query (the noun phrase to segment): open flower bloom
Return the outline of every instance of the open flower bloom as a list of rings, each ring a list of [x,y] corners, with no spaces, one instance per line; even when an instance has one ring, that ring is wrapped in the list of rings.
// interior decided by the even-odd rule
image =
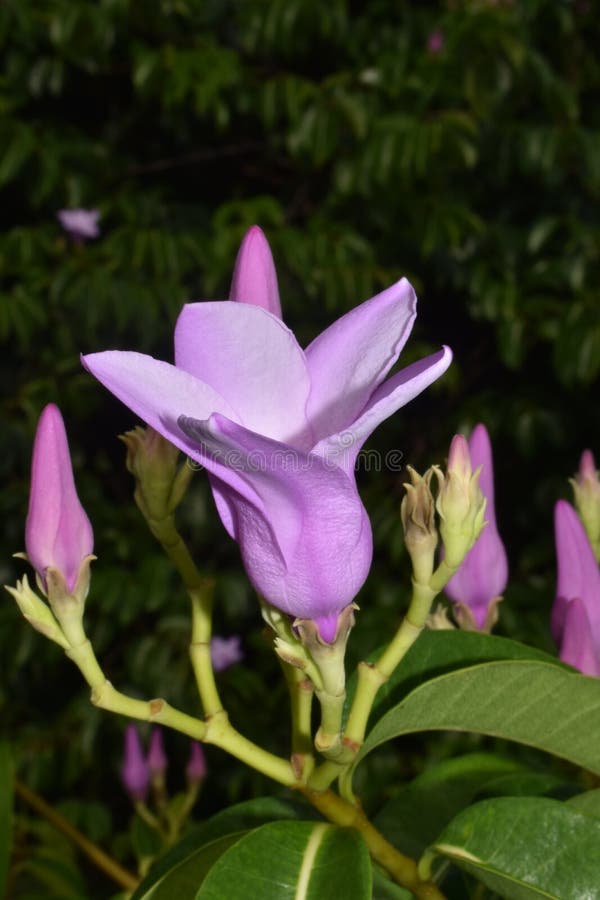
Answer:
[[[238,258],[234,280],[234,301],[202,302],[185,305],[175,328],[175,366],[135,352],[108,351],[83,357],[88,370],[147,423],[207,469],[221,520],[229,533],[239,543],[245,568],[255,588],[268,602],[293,617],[317,620],[323,640],[333,641],[339,612],[351,602],[367,577],[372,555],[371,527],[354,482],[354,462],[363,443],[379,423],[416,396],[444,372],[452,359],[447,347],[387,378],[409,335],[414,321],[416,301],[413,289],[405,278],[342,317],[303,350],[278,315],[277,283],[271,253],[261,231],[255,228],[247,235]]]
[[[73,591],[82,562],[91,555],[93,548],[93,534],[90,522],[78,498],[75,486],[68,444],[63,419],[57,406],[49,404],[43,410],[38,423],[33,450],[29,507],[26,523],[25,543],[28,558],[44,585],[46,569],[51,566],[63,575],[68,590]]]
[[[497,620],[497,604],[506,586],[508,577],[508,564],[505,549],[497,528],[495,513],[493,464],[491,444],[485,425],[479,424],[474,429],[468,444],[472,470],[481,466],[479,485],[486,500],[485,515],[486,525],[454,576],[445,587],[445,592],[455,602],[457,616],[462,626],[489,631]]]
[[[600,676],[600,573],[586,532],[575,510],[566,500],[557,501],[555,509],[555,536],[558,571],[557,593],[552,612],[551,626],[555,641],[560,647],[560,658],[589,675]]]

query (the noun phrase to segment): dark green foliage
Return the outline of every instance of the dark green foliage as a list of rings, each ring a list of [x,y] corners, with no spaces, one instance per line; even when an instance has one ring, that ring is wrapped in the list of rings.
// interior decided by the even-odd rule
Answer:
[[[600,453],[597,389],[600,372],[600,102],[599,24],[591,3],[561,0],[431,2],[275,0],[4,0],[0,5],[0,220],[0,308],[2,580],[12,584],[25,568],[10,555],[22,549],[31,443],[39,411],[51,400],[59,404],[67,421],[80,495],[94,524],[97,556],[86,621],[111,679],[123,689],[196,708],[187,654],[188,612],[184,593],[131,502],[131,482],[116,435],[135,424],[132,416],[81,369],[78,353],[109,348],[136,349],[169,359],[173,323],[186,299],[226,298],[237,246],[251,223],[262,225],[274,249],[286,319],[304,344],[336,317],[405,273],[421,296],[420,317],[404,357],[407,363],[447,342],[455,349],[456,363],[442,382],[384,426],[371,446],[398,450],[420,470],[443,459],[453,432],[483,420],[490,429],[496,455],[499,524],[509,548],[514,583],[503,605],[503,633],[552,651],[546,624],[554,586],[551,510],[586,445]],[[0,713],[23,778],[54,801],[74,794],[85,805],[110,795],[112,834],[125,829],[129,811],[116,783],[123,723],[92,710],[77,674],[57,649],[26,627],[7,595],[0,609]],[[287,721],[276,722],[284,700],[277,673],[234,547],[217,521],[206,483],[199,473],[181,518],[199,560],[219,577],[218,633],[243,632],[248,664],[221,675],[232,717],[251,737],[269,734],[277,750],[286,747]],[[357,658],[381,644],[399,618],[408,581],[398,515],[402,477],[398,472],[366,471],[358,478],[375,527],[376,556],[349,653]],[[212,780],[201,797],[207,811],[267,789],[261,780],[209,751]],[[41,855],[34,863],[52,890],[107,896],[106,883],[87,873],[85,891],[67,853],[51,866]],[[77,206],[101,209],[101,238],[76,245],[55,220],[58,209]],[[187,742],[174,735],[169,749],[177,763],[185,764]],[[427,49],[434,29],[444,36],[441,51]]]

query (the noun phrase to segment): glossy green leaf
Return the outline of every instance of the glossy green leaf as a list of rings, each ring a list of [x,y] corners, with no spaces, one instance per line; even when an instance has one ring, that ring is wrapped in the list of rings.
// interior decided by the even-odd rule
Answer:
[[[441,829],[490,785],[502,776],[528,773],[527,769],[518,763],[497,755],[481,753],[473,753],[455,759],[445,760],[422,773],[409,784],[402,788],[380,809],[374,819],[374,823],[394,845],[410,856],[417,857],[435,840]]]
[[[148,900],[170,900],[175,897],[181,900],[190,900],[197,897],[199,889],[210,870],[224,853],[238,842],[244,836],[245,831],[226,835],[206,844],[193,853],[176,863],[170,868],[147,890],[138,888],[134,896]]]
[[[569,806],[579,812],[600,818],[600,788],[588,791],[576,795],[570,798],[567,802]]]
[[[244,900],[255,895],[263,900],[336,900],[340,895],[353,900],[370,900],[372,877],[368,849],[357,832],[320,822],[299,822],[281,821],[267,824],[251,831],[228,834],[206,844],[173,865],[147,890],[139,889],[133,897],[148,900],[169,900],[175,896],[180,900]]]
[[[0,745],[0,896],[3,896],[10,862],[12,839],[13,795],[13,765],[11,752],[8,742],[1,740]]]
[[[407,694],[423,682],[444,674],[481,663],[503,660],[538,660],[564,668],[564,664],[557,659],[537,649],[509,639],[481,633],[455,630],[424,631],[413,645],[387,682],[378,692],[373,710],[373,720],[377,719],[394,706]],[[349,679],[347,705],[352,701],[356,687],[356,675]],[[382,651],[373,655],[374,660]]]
[[[479,803],[460,813],[441,834],[431,849],[435,853],[447,858],[508,900],[533,900],[540,897],[549,900],[596,900],[600,883],[600,822],[577,812],[558,801],[540,798],[497,798]]]
[[[244,833],[272,821],[306,819],[311,817],[311,810],[306,805],[272,797],[262,797],[226,808],[200,825],[194,828],[166,854],[160,858],[137,889],[132,900],[138,900],[149,895],[150,890],[171,870],[197,854],[202,852],[207,845],[227,836]]]
[[[372,877],[370,859],[366,846],[356,831],[337,827],[326,823],[300,822],[277,822],[268,824],[245,836],[220,858],[206,878],[196,896],[200,900],[243,900],[255,896],[265,900],[338,900],[343,897],[347,900],[370,900],[372,893]]]
[[[368,736],[357,758],[357,762],[379,744],[404,734],[435,730],[467,731],[489,735],[523,743],[563,758],[596,773],[600,773],[600,681],[545,662],[531,661],[502,661],[474,666],[432,679],[413,691],[378,722]]]

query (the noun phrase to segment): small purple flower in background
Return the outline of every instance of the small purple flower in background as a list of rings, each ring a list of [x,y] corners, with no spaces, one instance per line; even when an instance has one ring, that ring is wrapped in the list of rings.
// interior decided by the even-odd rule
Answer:
[[[480,536],[465,558],[457,572],[444,589],[455,605],[455,615],[461,627],[472,630],[490,631],[498,617],[497,606],[508,580],[508,564],[505,549],[497,529],[495,513],[493,463],[490,439],[486,427],[479,423],[473,431],[468,446],[472,470],[482,467],[478,485],[486,499],[485,518],[487,522]]]
[[[158,728],[153,728],[151,734],[148,753],[146,759],[149,772],[153,779],[155,778],[162,779],[166,771],[168,762],[166,754],[164,749],[163,734],[162,730]]]
[[[57,217],[63,229],[76,241],[80,242],[87,239],[94,239],[98,237],[100,233],[98,222],[100,215],[100,211],[96,209],[91,209],[75,208],[58,210]]]
[[[137,729],[135,725],[129,724],[126,729],[125,734],[123,763],[121,769],[121,778],[126,791],[134,802],[143,802],[148,790],[150,779],[150,771],[143,750]]]
[[[441,53],[444,48],[445,42],[444,34],[441,29],[437,28],[430,32],[427,39],[427,49],[429,53],[435,55]]]
[[[241,638],[237,634],[226,638],[218,636],[213,636],[211,640],[210,649],[212,665],[215,672],[220,672],[237,663],[242,661],[243,657],[243,652],[241,648]]]
[[[600,676],[600,574],[588,536],[574,508],[567,501],[559,500],[555,507],[555,535],[558,575],[556,597],[552,611],[551,624],[553,636],[560,649],[560,658],[585,674]]]
[[[93,552],[93,531],[89,520],[77,496],[66,433],[61,413],[57,406],[50,404],[45,407],[40,416],[35,437],[32,462],[30,496],[25,535],[27,557],[45,586],[46,570],[51,567],[59,571],[63,577],[69,592],[73,591],[83,563]]]
[[[186,775],[188,783],[191,787],[196,786],[206,777],[207,769],[204,752],[201,744],[193,740],[190,745],[190,754],[186,769]]]
[[[349,606],[366,579],[372,559],[372,531],[355,483],[355,460],[363,444],[380,423],[410,401],[446,371],[452,359],[447,347],[387,377],[409,336],[416,314],[416,296],[405,278],[344,315],[303,350],[277,314],[279,300],[270,251],[261,230],[255,227],[245,238],[237,260],[231,293],[237,300],[186,304],[175,329],[175,366],[135,352],[108,351],[84,356],[84,366],[143,420],[207,470],[219,514],[228,533],[238,542],[249,579],[264,599],[291,617],[316,621],[324,642],[334,641],[340,614]]]

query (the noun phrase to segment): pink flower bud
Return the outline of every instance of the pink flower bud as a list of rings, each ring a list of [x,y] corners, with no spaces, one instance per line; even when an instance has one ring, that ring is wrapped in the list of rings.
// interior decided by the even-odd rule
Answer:
[[[230,299],[261,307],[278,317],[282,317],[275,266],[269,245],[261,229],[254,225],[246,234],[238,252],[230,292]]]
[[[121,777],[123,785],[133,801],[143,801],[147,793],[150,777],[150,771],[145,757],[136,726],[131,724],[126,727],[125,736],[123,764],[121,770]]]
[[[485,512],[486,525],[454,576],[446,585],[445,592],[458,606],[457,613],[461,610],[466,614],[471,627],[480,630],[490,630],[497,615],[495,603],[504,591],[508,578],[508,564],[505,549],[497,528],[495,514],[493,463],[491,443],[486,428],[480,424],[473,431],[468,446],[464,438],[459,442],[453,440],[448,467],[468,472],[481,466],[479,486],[486,501]],[[464,454],[469,456],[468,467]]]
[[[555,507],[555,535],[558,572],[556,599],[552,611],[551,625],[554,638],[561,649],[560,658],[587,674],[600,676],[600,573],[586,532],[574,508],[567,501],[559,500]]]
[[[49,404],[44,409],[39,420],[34,444],[29,507],[26,524],[25,544],[28,558],[44,583],[47,567],[53,567],[63,575],[69,592],[74,589],[81,564],[93,551],[93,534],[90,522],[77,496],[72,470],[67,438],[62,417],[57,405]]]
[[[188,782],[191,786],[197,785],[206,777],[207,769],[204,752],[201,744],[193,740],[190,745],[190,754],[186,769],[186,774]]]
[[[166,770],[168,762],[164,748],[163,735],[162,729],[154,728],[151,733],[149,751],[146,760],[147,765],[151,776],[163,777]]]

